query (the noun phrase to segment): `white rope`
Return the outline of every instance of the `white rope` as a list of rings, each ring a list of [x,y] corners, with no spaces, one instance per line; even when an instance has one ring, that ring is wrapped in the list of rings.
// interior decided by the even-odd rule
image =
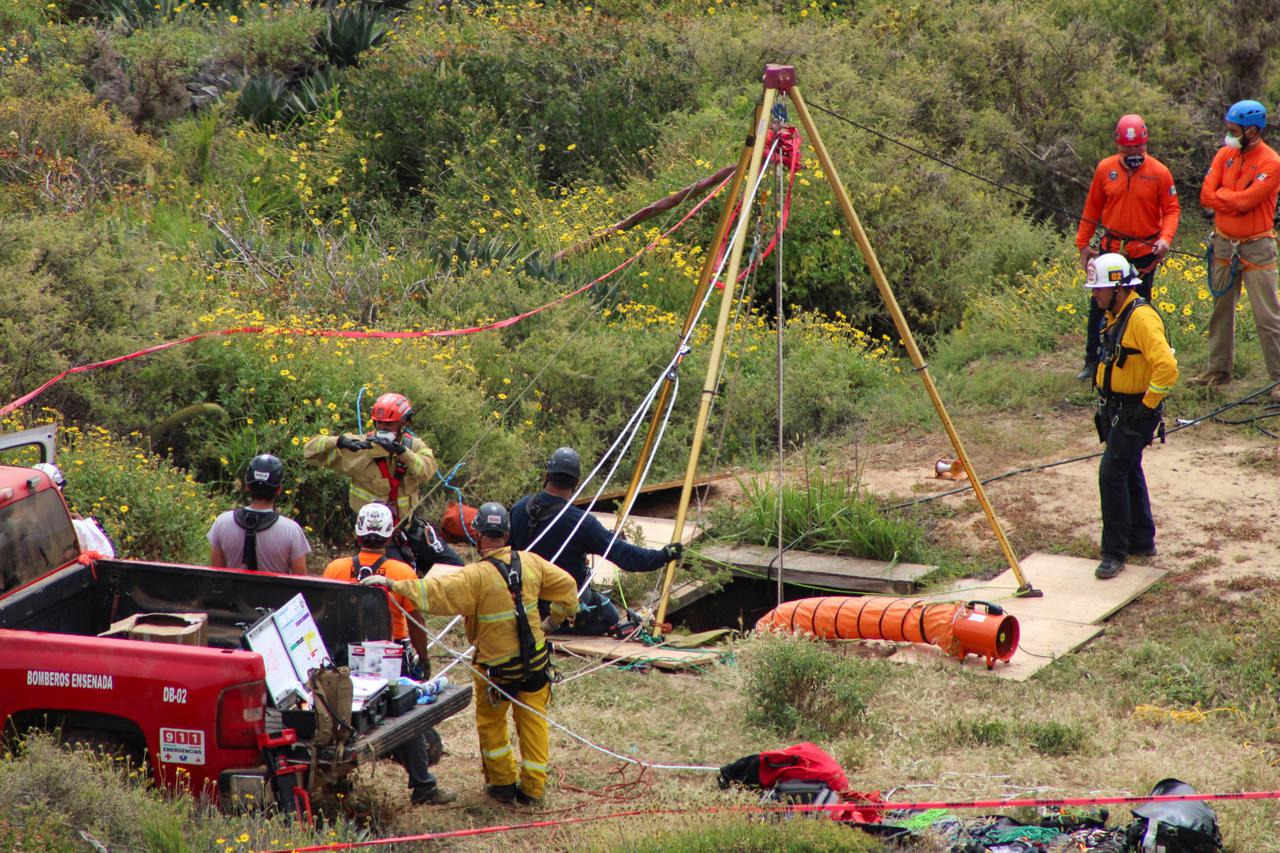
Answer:
[[[629,430],[633,438],[642,417],[648,410],[659,391],[668,374],[676,370],[687,353],[689,349],[688,343],[697,328],[697,322],[709,301],[711,293],[715,290],[714,283],[719,280],[729,259],[734,242],[737,237],[737,229],[734,228],[729,241],[726,245],[719,265],[694,316],[694,322],[690,324],[688,331],[681,338],[675,354],[663,370],[631,417],[622,431],[592,470],[558,512],[532,540],[525,550],[530,550],[541,540],[579,497],[600,470],[619,443],[626,438]],[[761,169],[754,184],[751,188],[740,209],[739,216],[744,216],[748,215],[767,170]],[[619,459],[589,504],[578,524],[580,525],[585,515],[595,503],[598,497],[603,491],[621,459],[621,454]],[[447,635],[457,624],[462,617],[454,617],[440,632],[440,636]],[[773,146],[766,155],[765,162],[769,161],[779,144],[780,139],[775,139]],[[618,531],[630,511],[630,507],[626,507],[626,511],[618,518]],[[571,534],[555,555],[557,558],[573,534]],[[440,642],[429,634],[432,646]],[[652,455],[645,469],[646,476],[652,461]],[[671,397],[671,405],[674,405],[675,393]],[[448,666],[445,671],[455,665],[456,661]],[[628,448],[632,439],[627,439]],[[575,534],[579,526],[575,526],[574,531]],[[615,540],[611,539],[610,548]],[[665,420],[662,428],[665,432]],[[452,654],[452,650],[444,646]],[[668,418],[670,413],[669,407]]]
[[[440,642],[439,637],[433,635],[429,628],[392,597],[387,599],[403,612],[408,620],[415,624],[427,634],[428,638],[455,657],[455,661],[438,675],[443,675],[457,663],[465,663],[474,674],[489,685],[500,691],[513,703],[532,713],[569,737],[592,749],[619,760],[642,767],[663,770],[679,770],[705,772],[718,772],[720,768],[716,766],[702,765],[655,763],[624,755],[597,744],[574,732],[565,726],[519,700],[494,682],[483,672],[466,660],[466,652],[459,653]],[[480,697],[474,697],[476,702],[482,701]]]

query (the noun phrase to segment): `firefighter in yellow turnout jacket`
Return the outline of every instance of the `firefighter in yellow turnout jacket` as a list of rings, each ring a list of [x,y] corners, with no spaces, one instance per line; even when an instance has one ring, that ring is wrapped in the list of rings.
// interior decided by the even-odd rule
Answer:
[[[437,463],[429,446],[407,430],[414,413],[411,403],[403,394],[389,393],[380,396],[373,405],[371,415],[375,429],[367,434],[317,435],[304,445],[304,458],[309,462],[338,471],[349,479],[348,498],[352,510],[357,513],[368,503],[383,503],[391,509],[397,528],[397,536],[388,547],[388,556],[410,564],[423,576],[435,563],[463,565],[460,556],[442,540],[431,525],[418,517],[411,517],[423,488],[437,472]]]
[[[480,506],[475,524],[483,560],[448,573],[435,572],[422,579],[390,582],[377,575],[362,583],[388,586],[393,592],[411,599],[419,613],[463,616],[467,638],[475,648],[475,665],[502,689],[494,689],[478,675],[475,679],[477,728],[488,794],[499,801],[532,804],[543,798],[548,770],[549,745],[548,724],[544,718],[551,694],[550,650],[545,641],[538,614],[538,600],[550,601],[553,615],[564,619],[578,609],[578,590],[571,575],[534,553],[514,551],[506,545],[510,530],[509,513],[502,504],[490,502]],[[511,708],[522,754],[518,774],[507,725],[507,708]],[[508,700],[514,696],[520,704]]]
[[[1141,456],[1159,429],[1163,441],[1162,404],[1180,374],[1159,313],[1134,290],[1142,279],[1124,256],[1113,253],[1100,256],[1090,264],[1086,284],[1096,305],[1107,313],[1100,360],[1093,380],[1099,394],[1099,406],[1095,418],[1100,440],[1107,444],[1098,470],[1102,518],[1101,561],[1094,573],[1098,579],[1110,579],[1122,572],[1128,556],[1155,556],[1155,531]]]

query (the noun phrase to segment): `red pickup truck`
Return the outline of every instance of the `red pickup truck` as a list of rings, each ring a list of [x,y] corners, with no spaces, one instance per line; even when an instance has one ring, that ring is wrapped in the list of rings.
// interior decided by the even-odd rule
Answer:
[[[32,468],[0,465],[0,726],[9,737],[35,729],[61,730],[63,737],[112,747],[145,757],[153,780],[172,789],[207,795],[227,805],[251,793],[258,804],[274,798],[282,810],[295,808],[297,778],[281,779],[280,768],[294,766],[308,750],[280,725],[278,712],[269,706],[262,655],[242,649],[243,628],[302,593],[327,648],[341,664],[348,643],[389,636],[389,615],[383,591],[325,579],[117,559],[98,559],[83,565],[67,506],[48,477]],[[409,739],[465,708],[471,697],[470,685],[449,686],[433,704],[417,706],[400,717],[389,717],[354,740],[348,761],[364,764],[384,756]],[[116,619],[151,612],[208,614],[208,647],[98,638]],[[44,460],[52,460],[54,436],[51,426],[0,438],[0,450],[34,444]]]

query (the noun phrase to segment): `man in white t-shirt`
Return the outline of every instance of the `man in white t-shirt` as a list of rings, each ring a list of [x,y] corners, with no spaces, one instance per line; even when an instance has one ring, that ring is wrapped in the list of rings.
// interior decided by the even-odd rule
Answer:
[[[261,454],[251,459],[244,480],[251,502],[246,506],[222,513],[214,522],[207,535],[210,546],[210,566],[217,568],[242,568],[280,573],[306,575],[306,557],[311,548],[301,527],[294,520],[281,516],[275,509],[275,502],[281,490],[284,477],[284,464],[273,454]]]
[[[94,552],[112,560],[116,555],[114,546],[95,518],[86,518],[68,508],[70,513],[78,543],[81,553]],[[32,467],[49,476],[55,486],[65,495],[65,478],[57,464],[41,462]]]

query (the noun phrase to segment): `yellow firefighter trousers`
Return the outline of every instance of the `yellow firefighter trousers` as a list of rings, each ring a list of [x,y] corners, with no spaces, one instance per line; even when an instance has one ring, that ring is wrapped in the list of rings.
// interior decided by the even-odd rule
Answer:
[[[549,744],[548,723],[542,718],[521,706],[505,700],[495,705],[488,699],[488,683],[476,677],[474,681],[477,730],[486,783],[493,785],[506,785],[517,781],[517,767],[508,731],[507,714],[509,708],[514,719],[521,757],[519,776],[519,788],[530,797],[540,800],[544,794],[548,772]],[[516,692],[517,700],[545,715],[550,699],[551,687],[549,683],[536,692]]]

